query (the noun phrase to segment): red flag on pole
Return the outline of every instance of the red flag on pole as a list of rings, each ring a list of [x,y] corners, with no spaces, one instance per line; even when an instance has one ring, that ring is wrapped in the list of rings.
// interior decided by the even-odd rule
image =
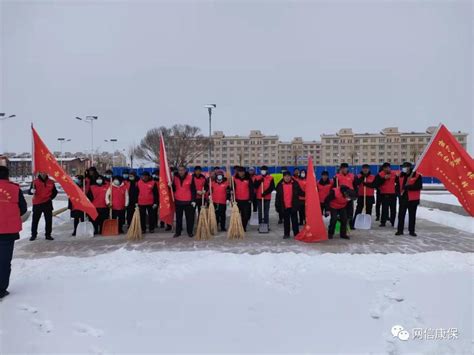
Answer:
[[[474,160],[444,125],[440,125],[437,131],[433,136],[430,142],[419,159],[419,162],[415,168],[422,175],[434,177],[440,180],[449,191],[456,196],[463,207],[472,216],[474,216]]]
[[[173,193],[171,187],[171,179],[163,136],[160,133],[160,150],[159,155],[160,165],[159,196],[160,201],[159,212],[160,220],[164,222],[170,226],[173,222],[175,209],[174,206],[174,198]]]
[[[306,219],[306,223],[303,229],[295,238],[300,241],[307,242],[317,242],[324,241],[328,239],[326,228],[323,221],[316,181],[312,157],[309,157],[306,182],[306,197],[305,201]]]
[[[48,149],[32,125],[33,145],[33,173],[43,172],[47,174],[62,186],[71,201],[73,208],[87,213],[91,218],[95,220],[97,216],[97,210],[83,192],[72,180],[57,162],[53,154]]]

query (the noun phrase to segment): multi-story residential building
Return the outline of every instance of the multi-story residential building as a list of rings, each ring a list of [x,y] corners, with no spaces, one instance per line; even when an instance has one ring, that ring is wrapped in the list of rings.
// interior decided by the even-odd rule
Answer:
[[[31,157],[15,157],[7,159],[7,165],[10,171],[10,176],[15,177],[26,177],[32,175],[32,161]],[[89,167],[89,160],[87,159],[75,157],[69,157],[67,158],[59,159],[58,162],[63,168],[67,174],[72,175],[79,174],[83,174],[86,168]]]
[[[315,141],[306,142],[300,137],[295,138],[290,142],[280,142],[278,135],[264,135],[260,130],[252,130],[248,136],[225,136],[222,131],[217,131],[212,134],[212,155],[210,163],[211,166],[239,165],[248,166],[254,166],[267,165],[271,166],[294,165],[306,165],[308,154],[313,155],[317,164],[319,163],[320,151],[320,143]],[[194,159],[190,164],[209,166],[207,151]]]
[[[428,127],[425,132],[399,132],[397,127],[383,128],[380,133],[355,133],[349,128],[340,129],[337,134],[325,134],[321,135],[321,165],[336,165],[342,162],[346,162],[353,165],[359,165],[363,163],[374,164],[379,164],[387,161],[394,164],[400,164],[405,161],[415,162],[422,152],[430,140],[432,135],[435,131],[437,127]],[[459,131],[457,132],[452,132],[461,145],[466,149],[467,145],[467,133]]]

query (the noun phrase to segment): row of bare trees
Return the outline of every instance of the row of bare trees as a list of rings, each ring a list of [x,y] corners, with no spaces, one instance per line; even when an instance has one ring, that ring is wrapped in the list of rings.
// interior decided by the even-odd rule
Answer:
[[[147,132],[144,138],[140,141],[139,145],[133,148],[133,154],[136,158],[159,164],[160,133],[163,134],[169,166],[187,165],[208,149],[210,143],[209,138],[202,135],[199,127],[187,125],[176,124],[168,128],[163,126],[151,129]]]

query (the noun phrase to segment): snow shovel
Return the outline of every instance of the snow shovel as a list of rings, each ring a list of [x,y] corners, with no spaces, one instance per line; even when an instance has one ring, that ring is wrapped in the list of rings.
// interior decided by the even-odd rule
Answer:
[[[366,187],[364,184],[364,205],[362,213],[357,215],[355,221],[354,226],[356,229],[367,230],[371,229],[372,220],[371,215],[367,214],[366,211]],[[366,182],[366,178],[364,178],[364,183]]]
[[[109,219],[104,220],[102,226],[102,236],[115,236],[119,235],[119,232],[118,219],[113,219],[112,216],[112,207],[110,207],[109,210]],[[112,186],[112,180],[110,183],[110,205],[112,206],[113,193]]]
[[[79,223],[76,230],[76,236],[81,237],[94,237],[94,228],[93,224],[89,221],[88,222],[86,214],[84,211],[84,221]],[[83,184],[83,190],[85,195],[85,180]]]
[[[264,218],[264,200],[263,191],[264,193],[263,178],[262,181],[262,197],[261,201],[262,207],[262,221],[259,225],[258,232],[261,233],[269,233],[269,228],[268,224],[263,222]]]
[[[251,218],[249,222],[249,223],[251,226],[255,226],[259,225],[258,216],[258,212],[252,212]]]

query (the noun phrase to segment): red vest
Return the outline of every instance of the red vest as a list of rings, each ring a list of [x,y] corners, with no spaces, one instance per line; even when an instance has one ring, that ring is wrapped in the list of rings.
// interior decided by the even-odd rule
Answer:
[[[265,177],[261,176],[259,176],[257,181],[262,181],[262,177],[263,179],[263,191],[265,191],[269,188],[272,181],[273,181],[273,177],[270,175],[266,175]],[[262,182],[256,190],[256,193],[257,199],[262,199]],[[271,194],[268,194],[264,196],[265,201],[266,200],[271,200]]]
[[[296,179],[295,179],[302,191],[305,192],[306,190],[306,179],[298,178]],[[299,196],[299,200],[305,200],[305,196]]]
[[[155,181],[151,180],[150,180],[146,182],[141,179],[140,179],[137,184],[138,190],[139,188],[138,200],[138,204],[144,206],[148,205],[152,205],[154,204],[154,200],[153,191],[155,185]]]
[[[217,183],[216,181],[212,181],[212,198],[214,203],[219,204],[226,204],[227,196],[227,189],[229,185],[227,181],[225,181],[221,183]]]
[[[7,180],[0,180],[0,234],[15,234],[19,233],[22,229],[22,224],[20,215],[19,202],[19,193],[20,189],[18,185]]]
[[[179,176],[175,176],[174,179],[175,191],[174,196],[176,201],[187,202],[191,202],[192,198],[191,184],[192,184],[193,179],[192,175],[188,174],[186,174],[185,178],[184,178],[182,184]]]
[[[128,191],[130,188],[130,181],[126,180],[123,180],[123,182],[127,189]]]
[[[51,179],[47,178],[48,179],[44,182],[38,178],[36,178],[33,183],[33,186],[35,190],[36,190],[34,195],[33,196],[32,201],[33,205],[36,205],[48,202],[51,200],[52,192],[54,188],[54,183]]]
[[[194,176],[194,182],[196,190],[197,191],[203,191],[206,182],[206,178],[205,176],[201,174],[199,177],[195,175]]]
[[[375,189],[363,185],[364,179],[364,178],[361,173],[360,175],[359,173],[358,178],[362,180],[361,181],[358,188],[358,196],[364,197],[364,186],[365,188],[365,195],[368,196],[374,196],[374,193]],[[365,182],[370,183],[371,183],[374,181],[375,177],[374,175],[367,175],[369,176],[365,177]]]
[[[337,187],[332,189],[333,190],[335,194],[335,198],[331,200],[329,204],[330,208],[337,209],[341,209],[346,207],[348,201],[346,199],[342,193],[340,189],[340,187]]]
[[[317,185],[318,192],[320,203],[324,203],[324,202],[330,191],[332,187],[333,183],[329,178],[328,184],[324,185],[323,185],[318,182]]]
[[[250,200],[250,193],[249,186],[250,180],[246,179],[242,180],[236,177],[234,180],[235,195],[235,199],[241,201]]]
[[[421,190],[407,190],[408,198],[409,201],[415,201],[420,200],[421,192]],[[415,172],[412,177],[408,178],[406,185],[413,185],[416,181],[420,175]],[[400,193],[402,196],[404,192],[403,187],[404,185],[405,187],[405,181],[407,178],[407,176],[403,176],[400,182],[400,187],[401,191]]]
[[[346,186],[352,190],[355,187],[353,186],[354,180],[354,176],[352,173],[348,173],[345,175],[338,173],[337,172],[336,177],[338,185],[339,186]]]
[[[115,210],[121,210],[125,209],[126,199],[126,194],[128,189],[126,184],[121,184],[120,186],[116,186],[112,183],[111,191],[112,209]]]
[[[283,201],[284,207],[285,209],[294,207],[292,206],[293,192],[293,183],[286,183],[284,182],[282,183],[283,187]]]
[[[387,181],[383,178],[387,175],[383,171],[379,173],[379,176],[384,179],[384,183],[380,186],[380,193],[383,194],[396,194],[395,187],[396,173],[392,171],[390,173],[390,177]]]
[[[108,186],[104,185],[98,186],[100,185],[91,185],[90,188],[93,198],[92,204],[97,208],[105,208],[107,207],[106,202],[106,193],[108,189]]]

